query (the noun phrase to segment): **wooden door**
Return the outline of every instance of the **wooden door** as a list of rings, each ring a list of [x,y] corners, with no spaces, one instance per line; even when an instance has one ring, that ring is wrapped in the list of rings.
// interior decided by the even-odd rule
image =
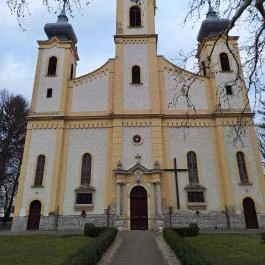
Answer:
[[[28,221],[27,230],[37,230],[39,229],[40,217],[41,209],[41,205],[40,201],[34,200],[36,201],[31,202],[30,206],[30,210],[28,218]]]
[[[244,213],[246,225],[247,230],[248,229],[257,229],[259,228],[258,225],[257,217],[255,207],[254,201],[250,198],[245,198],[243,202]]]
[[[131,229],[134,230],[148,230],[148,216],[147,197],[147,193],[145,189],[141,186],[137,186],[132,189],[130,197],[130,203],[131,225]]]

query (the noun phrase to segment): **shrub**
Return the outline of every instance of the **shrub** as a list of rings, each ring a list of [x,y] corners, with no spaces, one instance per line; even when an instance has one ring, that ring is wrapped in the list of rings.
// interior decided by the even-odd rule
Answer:
[[[115,228],[110,228],[99,234],[101,235],[96,238],[92,240],[94,241],[89,241],[89,244],[83,247],[78,253],[71,257],[62,264],[63,265],[95,265],[99,261],[101,257],[107,249],[112,243],[116,237],[117,231]]]
[[[90,223],[86,223],[84,229],[84,235],[88,237],[95,237],[99,236],[100,230],[101,229],[95,226],[95,225]]]
[[[105,232],[108,228],[106,226],[103,226],[99,227],[99,233]]]
[[[184,237],[188,237],[197,236],[199,233],[199,227],[196,223],[192,223],[188,226],[190,227],[185,227],[173,228],[173,231],[179,235],[179,236]]]
[[[199,251],[194,248],[181,237],[177,234],[170,228],[168,228],[164,230],[164,237],[166,241],[172,250],[174,251],[176,255],[179,259],[182,264],[183,265],[212,265]]]

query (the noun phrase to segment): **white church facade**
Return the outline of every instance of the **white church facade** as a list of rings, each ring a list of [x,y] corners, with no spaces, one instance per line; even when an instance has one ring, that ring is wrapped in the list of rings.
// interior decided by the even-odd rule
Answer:
[[[31,107],[12,228],[13,232],[33,229],[48,230],[80,229],[86,221],[99,225],[114,225],[121,229],[158,229],[167,225],[181,226],[197,222],[201,228],[265,228],[265,184],[250,107],[241,114],[248,102],[244,80],[233,82],[237,69],[237,63],[225,44],[225,37],[216,38],[228,21],[220,19],[214,11],[210,9],[198,35],[198,61],[202,66],[201,73],[197,75],[179,68],[157,54],[158,37],[155,33],[155,0],[141,0],[140,4],[129,0],[117,0],[117,14],[115,42],[115,58],[109,60],[100,68],[89,74],[79,77],[75,75],[77,64],[79,59],[76,46],[77,38],[64,12],[58,17],[58,22],[45,25],[48,40],[38,41],[39,49]],[[231,143],[231,126],[235,125],[240,117],[244,118],[245,123],[244,146],[236,146]],[[187,111],[186,98],[176,95],[187,79],[192,81],[189,87],[189,94],[196,111]],[[232,36],[228,38],[229,46],[240,63],[237,38]],[[174,162],[176,167],[183,170],[174,173]],[[209,57],[215,44],[210,62]]]

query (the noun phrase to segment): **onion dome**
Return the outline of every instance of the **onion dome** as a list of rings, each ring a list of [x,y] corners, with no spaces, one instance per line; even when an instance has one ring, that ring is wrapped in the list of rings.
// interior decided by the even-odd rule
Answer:
[[[230,20],[226,19],[221,19],[213,9],[210,4],[209,6],[209,10],[207,14],[206,19],[202,22],[200,30],[198,34],[197,39],[200,43],[202,42],[204,38],[211,37],[215,37],[219,35],[228,25],[230,22]]]
[[[78,42],[76,41],[78,41],[74,31],[72,25],[68,23],[68,19],[65,13],[65,5],[61,13],[58,17],[58,19],[56,23],[47,23],[44,28],[44,30],[48,38],[50,39],[54,37],[56,37],[60,40],[65,41],[72,41],[74,45]]]

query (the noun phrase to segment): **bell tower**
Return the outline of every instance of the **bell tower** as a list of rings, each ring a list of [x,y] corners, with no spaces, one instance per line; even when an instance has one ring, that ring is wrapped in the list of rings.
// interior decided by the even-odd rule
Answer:
[[[77,62],[79,60],[76,46],[77,42],[77,38],[73,29],[72,25],[68,23],[68,19],[65,12],[65,3],[56,23],[47,23],[44,28],[44,30],[48,38],[47,40],[38,41],[39,47],[39,51],[32,98],[32,106],[31,110],[32,114],[43,115],[49,114],[52,115],[64,115],[66,109],[67,87],[67,82],[75,77]]]
[[[209,10],[206,18],[202,23],[197,39],[199,43],[198,48],[197,56],[201,69],[201,75],[208,77],[215,82],[215,89],[212,94],[214,105],[210,107],[217,110],[221,108],[222,110],[239,109],[244,109],[246,105],[249,112],[248,100],[246,96],[246,89],[243,74],[238,45],[237,41],[239,37],[235,36],[226,36],[224,33],[229,25],[230,20],[219,17],[217,12],[212,7],[209,2]]]
[[[155,0],[117,0],[116,32],[115,39],[116,49],[115,72],[116,76],[115,81],[115,96],[114,113],[129,113],[137,111],[143,113],[158,113],[160,110],[160,103],[157,97],[158,93],[157,60],[157,36],[155,33]]]
[[[155,23],[154,19],[155,13],[155,0],[117,0],[117,14],[116,35],[124,35],[145,34],[155,34]]]

